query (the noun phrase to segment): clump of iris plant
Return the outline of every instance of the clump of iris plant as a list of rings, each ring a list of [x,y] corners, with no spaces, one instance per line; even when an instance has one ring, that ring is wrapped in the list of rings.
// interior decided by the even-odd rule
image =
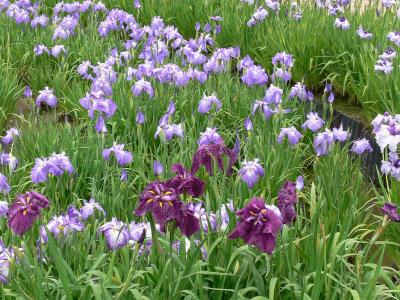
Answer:
[[[229,238],[232,239],[242,238],[245,243],[256,246],[260,250],[265,253],[272,254],[276,246],[276,238],[282,228],[282,217],[279,209],[275,206],[266,204],[264,198],[254,198],[243,208],[235,213],[239,217],[239,221],[234,230],[229,234]]]
[[[39,193],[34,191],[30,191],[23,194],[18,195],[15,200],[11,205],[7,213],[8,223],[9,226],[14,233],[22,236],[33,224],[40,215],[41,210],[50,206],[50,202],[46,197]]]

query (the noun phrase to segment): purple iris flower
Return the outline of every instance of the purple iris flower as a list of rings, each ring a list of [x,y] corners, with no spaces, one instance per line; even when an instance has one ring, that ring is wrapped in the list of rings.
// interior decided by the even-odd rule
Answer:
[[[345,142],[346,142],[349,137],[349,132],[348,132],[344,130],[343,129],[341,125],[339,128],[333,128],[333,134],[336,141]]]
[[[244,122],[244,128],[248,131],[252,131],[253,129],[253,125],[251,120],[248,116]]]
[[[31,21],[31,27],[34,28],[38,27],[39,26],[43,27],[43,28],[47,26],[49,19],[46,15],[37,15],[39,16],[35,16]]]
[[[39,107],[40,107],[41,104],[44,103],[50,107],[54,108],[55,107],[57,106],[57,99],[54,93],[53,89],[50,89],[47,87],[44,88],[46,89],[39,91],[39,95],[36,100],[36,106]]]
[[[361,38],[364,39],[371,39],[373,35],[372,33],[365,31],[361,25],[360,26],[356,31],[357,35]]]
[[[314,112],[309,112],[311,113],[307,114],[307,119],[302,126],[302,129],[309,129],[313,132],[317,132],[325,123],[323,119],[318,116],[318,113]]]
[[[258,100],[257,99],[253,105],[252,112],[253,116],[254,114],[257,110],[261,110],[263,113],[264,117],[266,120],[270,118],[273,115],[279,112],[279,108],[278,110],[274,105],[269,105],[264,101]]]
[[[325,129],[325,131],[321,133],[317,133],[319,134],[314,138],[314,148],[316,152],[317,156],[321,156],[326,155],[329,153],[331,145],[334,143],[335,139],[333,132],[328,129]]]
[[[0,217],[2,217],[6,216],[7,213],[9,209],[9,205],[8,202],[4,201],[0,201]]]
[[[173,172],[177,175],[166,182],[166,186],[171,187],[179,194],[187,194],[193,197],[197,197],[201,196],[204,192],[205,186],[205,182],[200,179],[182,165],[180,164],[174,164],[171,168],[172,172]]]
[[[267,104],[279,105],[280,104],[282,100],[283,90],[278,87],[277,87],[272,84],[271,84],[269,88],[266,90],[265,95],[263,99]]]
[[[388,47],[384,52],[383,54],[379,55],[379,58],[384,61],[391,60],[396,57],[397,52],[396,54],[395,48],[394,50],[392,47]]]
[[[384,161],[382,160],[381,170],[384,174],[388,175],[389,174],[395,178],[399,181],[400,181],[400,160],[397,154],[398,153],[390,152],[389,155],[389,161]]]
[[[102,151],[102,155],[105,160],[109,161],[112,153],[114,153],[117,162],[120,166],[124,166],[129,164],[132,162],[133,158],[132,154],[128,151],[124,150],[125,145],[123,144],[116,144],[115,141],[113,145],[111,148],[105,149]]]
[[[282,68],[276,68],[273,74],[272,75],[272,79],[274,82],[276,78],[281,79],[282,81],[286,83],[290,81],[292,79],[292,75],[289,71],[285,70]]]
[[[327,101],[328,99],[328,103],[332,104],[334,101],[335,97],[333,92],[330,92]]]
[[[299,82],[297,82],[292,88],[288,97],[289,99],[296,98],[297,98],[302,101],[311,101],[309,91],[307,91],[306,86]]]
[[[193,158],[192,165],[192,173],[196,173],[199,169],[202,164],[210,175],[213,175],[213,160],[215,159],[220,170],[224,171],[223,157],[227,156],[229,160],[228,166],[225,173],[229,176],[231,174],[233,165],[236,163],[240,149],[240,142],[238,138],[233,149],[228,148],[223,142],[218,144],[209,144],[200,146],[196,152]]]
[[[52,56],[53,56],[57,58],[61,53],[66,54],[68,53],[64,46],[65,45],[56,45],[51,48],[51,52]]]
[[[165,225],[168,221],[179,219],[181,213],[182,203],[179,199],[179,196],[173,188],[169,187],[163,182],[155,181],[146,186],[139,198],[139,204],[134,213],[138,216],[142,216],[147,213],[151,212],[156,222],[159,223],[162,230],[165,231]]]
[[[261,6],[259,7],[258,7],[254,13],[251,18],[247,23],[248,28],[249,27],[252,27],[256,25],[262,21],[268,16],[268,12]]]
[[[374,151],[373,150],[369,142],[366,138],[362,138],[364,139],[361,139],[354,141],[351,151],[359,155],[360,155],[367,151],[370,152]]]
[[[291,68],[293,65],[293,57],[291,54],[287,54],[284,50],[284,52],[280,52],[275,55],[272,59],[272,63],[274,66],[278,66],[279,63],[287,69]]]
[[[140,0],[134,0],[134,8],[139,9],[141,8],[141,5]]]
[[[48,237],[47,232],[50,232],[56,238],[65,238],[77,231],[79,232],[84,230],[84,225],[76,216],[72,216],[68,214],[65,215],[55,216],[50,220],[48,224],[41,226],[39,233],[40,233],[40,239],[42,243],[48,243]]]
[[[345,17],[341,16],[343,17],[336,18],[334,24],[335,27],[338,28],[345,30],[349,29],[350,28],[350,24]]]
[[[6,131],[6,135],[1,139],[3,145],[8,145],[14,142],[14,138],[17,136],[19,136],[19,132],[18,129],[14,128],[10,128],[10,129]]]
[[[256,159],[252,161],[243,161],[242,166],[242,167],[239,171],[239,175],[242,180],[247,184],[248,188],[252,189],[257,181],[259,180],[259,178],[264,176],[265,172],[263,168],[259,162],[259,159]]]
[[[397,46],[400,46],[400,31],[395,31],[397,32],[390,32],[387,36],[387,38]]]
[[[47,158],[38,158],[35,160],[35,164],[31,171],[31,178],[33,182],[37,184],[45,181],[48,179],[48,175],[51,174],[55,176],[60,176],[66,172],[70,174],[74,173],[74,169],[68,157],[67,157],[64,152],[60,154],[53,154]]]
[[[264,199],[260,198],[254,198],[242,209],[235,213],[240,219],[235,229],[230,233],[229,238],[232,239],[242,238],[245,243],[255,246],[263,252],[270,254],[273,252],[276,246],[276,238],[282,227],[282,222],[281,217],[277,212],[266,205]]]
[[[115,218],[111,218],[113,219],[99,227],[98,231],[103,233],[106,239],[107,247],[111,250],[115,250],[123,247],[128,244],[130,237],[130,233],[127,225],[120,221]]]
[[[44,196],[34,191],[33,191],[18,195],[7,213],[8,223],[9,226],[14,233],[21,236],[30,228],[38,217],[40,217],[40,211],[45,208],[49,208],[50,204],[49,200]]]
[[[138,111],[136,115],[136,123],[140,125],[144,123],[145,121],[145,117],[142,111]]]
[[[183,129],[182,124],[168,124],[169,115],[167,114],[160,119],[158,127],[154,137],[157,138],[162,133],[167,141],[171,140],[174,136],[183,137]]]
[[[45,45],[39,44],[35,46],[34,51],[35,55],[38,56],[39,56],[45,53],[50,54],[50,52],[48,48]]]
[[[396,204],[390,202],[386,202],[381,210],[381,211],[383,214],[388,216],[391,220],[396,222],[400,222],[400,216],[397,211],[397,207],[398,208]]]
[[[223,139],[222,138],[217,132],[217,128],[207,128],[205,132],[202,132],[199,140],[198,141],[198,145],[201,146],[211,144],[216,144],[223,143]]]
[[[296,183],[296,188],[299,192],[300,191],[304,188],[304,178],[302,176],[298,176],[295,183]]]
[[[266,6],[270,8],[271,10],[275,11],[279,11],[280,7],[280,5],[279,0],[265,0],[265,2]]]
[[[268,81],[268,77],[266,72],[262,67],[254,65],[249,67],[244,70],[244,73],[241,78],[244,83],[249,86],[260,85],[265,85]]]
[[[124,170],[124,168],[121,172],[120,181],[122,182],[126,182],[128,179],[128,174],[127,170]]]
[[[14,171],[18,165],[18,159],[10,153],[0,153],[0,165],[7,166],[8,166],[11,171]]]
[[[393,70],[393,65],[392,61],[380,59],[378,59],[374,67],[375,71],[380,71],[386,74],[388,74],[392,72]]]
[[[14,249],[11,247],[5,247],[5,246],[2,240],[0,238],[0,283],[7,284],[9,280],[9,270],[11,265],[13,261],[15,261],[16,257]]]
[[[159,161],[155,160],[153,162],[153,170],[154,176],[161,176],[164,171],[164,167],[163,166]]]
[[[29,85],[27,85],[24,90],[24,97],[27,98],[31,98],[33,95]]]
[[[131,243],[135,242],[139,243],[143,243],[144,239],[147,238],[151,238],[151,228],[150,223],[141,222],[137,223],[133,221],[129,224],[130,239],[129,242]]]
[[[138,96],[144,92],[147,93],[150,98],[151,98],[154,96],[154,92],[150,82],[143,80],[145,79],[141,79],[135,83],[132,87],[132,93],[136,96]]]
[[[280,210],[284,224],[291,224],[296,220],[297,216],[296,212],[295,205],[297,202],[296,183],[294,183],[290,181],[287,181],[282,187],[278,193],[278,207]]]
[[[397,3],[397,0],[382,0],[382,5],[386,8],[390,8]]]
[[[88,219],[90,216],[94,214],[95,210],[97,210],[103,214],[105,217],[106,213],[105,211],[95,199],[91,198],[89,201],[89,202],[84,201],[84,204],[80,210],[80,214],[83,219],[84,220]]]
[[[285,128],[281,128],[281,130],[278,136],[277,140],[280,145],[285,137],[287,136],[290,144],[293,145],[297,145],[302,137],[302,135],[295,127],[291,126],[292,127]]]
[[[8,182],[7,177],[0,173],[0,193],[4,194],[2,195],[7,195],[11,190],[11,188]]]
[[[222,104],[215,94],[210,95],[212,96],[205,96],[205,94],[201,100],[200,100],[198,108],[198,112],[202,114],[208,113],[212,108],[212,107],[214,103],[216,107],[216,111],[219,111],[221,108]]]
[[[233,203],[232,199],[229,203],[225,203],[221,204],[221,206],[218,212],[217,213],[218,216],[220,221],[220,229],[223,231],[225,231],[228,227],[230,219],[228,211],[230,211],[232,214],[235,210],[233,204]]]

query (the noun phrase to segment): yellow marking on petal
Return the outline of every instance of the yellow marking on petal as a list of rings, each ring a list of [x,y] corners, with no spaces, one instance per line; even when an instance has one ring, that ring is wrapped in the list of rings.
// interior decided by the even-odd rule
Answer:
[[[162,209],[163,205],[162,201],[159,202],[159,203],[159,204]]]
[[[146,202],[146,203],[150,203],[151,202],[155,200],[153,198],[149,198]]]
[[[262,209],[261,212],[262,213],[266,213],[268,211],[266,209]]]
[[[169,191],[168,191],[163,194],[165,195],[171,195],[173,193]]]
[[[172,208],[173,206],[173,205],[172,201],[168,201],[168,203]]]
[[[23,216],[26,216],[28,212],[28,210],[26,208],[23,212]]]
[[[154,191],[150,190],[149,192],[153,194],[153,195],[157,195],[156,194]]]

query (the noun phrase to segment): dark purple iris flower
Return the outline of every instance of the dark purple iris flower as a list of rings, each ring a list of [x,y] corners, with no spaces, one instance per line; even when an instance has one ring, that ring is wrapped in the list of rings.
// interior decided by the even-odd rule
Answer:
[[[396,222],[400,222],[400,216],[397,211],[397,205],[393,203],[387,202],[386,202],[381,210],[381,212],[385,215],[386,215],[392,220]]]
[[[263,198],[253,198],[244,208],[236,212],[236,214],[240,219],[235,229],[230,233],[229,238],[232,239],[242,238],[246,243],[257,247],[262,251],[271,255],[276,246],[276,237],[282,227],[282,220],[278,208],[266,205]]]
[[[159,223],[162,230],[165,230],[165,224],[169,221],[180,219],[182,205],[183,203],[179,200],[179,196],[173,188],[168,187],[164,182],[154,181],[147,186],[144,190],[140,196],[139,201],[139,205],[135,211],[136,216],[142,216],[147,213],[151,212],[156,222]]]
[[[278,194],[278,207],[281,213],[284,225],[285,224],[289,224],[293,223],[296,219],[297,218],[295,206],[298,200],[296,192],[296,183],[289,181],[285,183],[284,184]]]
[[[136,216],[142,216],[147,213],[151,212],[155,221],[160,225],[160,230],[165,232],[165,224],[171,221],[175,221],[177,226],[178,226],[183,234],[188,236],[200,230],[199,219],[195,216],[195,212],[188,206],[183,204],[183,202],[179,200],[179,195],[174,188],[170,187],[170,185],[166,183],[158,181],[154,181],[147,186],[140,196],[139,201],[139,205],[135,211]]]
[[[167,181],[166,184],[170,187],[174,188],[178,193],[185,193],[190,195],[194,197],[198,197],[204,193],[205,182],[200,179],[188,170],[181,164],[174,164],[171,169],[176,175],[175,177]]]
[[[35,191],[31,191],[17,196],[15,201],[12,204],[7,214],[8,224],[12,231],[16,234],[22,236],[32,225],[35,221],[40,215],[41,209],[46,208],[50,206],[50,202],[46,197]]]
[[[228,168],[227,166],[226,173],[228,176],[231,174],[233,165],[236,163],[240,149],[240,141],[238,137],[235,143],[235,145],[233,149],[228,148],[223,142],[216,144],[209,144],[200,146],[196,152],[193,158],[192,165],[192,174],[196,173],[202,164],[206,168],[207,172],[211,175],[213,174],[213,168],[212,163],[215,158],[218,168],[224,171],[223,157],[226,155],[229,159]]]

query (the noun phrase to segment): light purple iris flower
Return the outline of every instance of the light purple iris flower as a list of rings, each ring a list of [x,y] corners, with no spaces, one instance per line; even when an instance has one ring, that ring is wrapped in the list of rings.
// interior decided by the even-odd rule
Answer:
[[[116,144],[115,141],[113,145],[111,148],[105,149],[102,151],[102,155],[105,160],[109,161],[111,157],[111,154],[114,153],[117,162],[120,166],[124,166],[129,164],[132,162],[133,158],[132,154],[128,151],[124,150],[125,145],[123,144]]]
[[[263,168],[259,162],[259,159],[255,159],[252,161],[244,161],[243,160],[242,167],[239,171],[239,175],[242,180],[247,184],[248,188],[252,189],[257,181],[259,180],[259,178],[264,176],[265,172]]]
[[[393,70],[393,65],[392,61],[380,59],[378,59],[374,67],[375,71],[379,71],[385,73],[383,74],[388,74],[392,72]]]
[[[276,54],[272,59],[272,63],[274,66],[278,66],[279,62],[282,66],[284,66],[286,70],[292,67],[293,65],[293,57],[292,55],[287,53],[284,51]]]
[[[309,129],[313,132],[316,132],[321,129],[321,128],[325,123],[323,119],[318,116],[318,113],[314,112],[309,112],[311,113],[307,114],[307,120],[303,123],[302,127],[304,130],[308,128]]]
[[[360,26],[356,31],[358,36],[363,39],[371,39],[373,36],[373,34],[364,30],[362,26],[360,24]]]
[[[2,195],[6,195],[10,192],[11,188],[8,182],[7,177],[0,173],[0,193],[4,194]]]
[[[268,12],[261,6],[256,9],[249,21],[247,22],[247,26],[250,27],[252,27],[256,25],[262,21],[268,16]]]
[[[339,128],[333,128],[333,134],[336,141],[345,142],[346,142],[349,137],[349,132],[348,132],[344,130],[343,129],[341,125]]]
[[[313,97],[310,91],[307,90],[306,86],[299,82],[297,82],[291,89],[290,93],[288,97],[289,99],[296,98],[297,98],[302,101],[312,101],[313,99]]]
[[[248,116],[244,122],[244,128],[248,131],[252,131],[253,129],[253,125],[251,120]]]
[[[286,135],[291,145],[295,145],[299,143],[299,142],[302,137],[302,134],[294,127],[293,126],[286,128],[282,128],[278,136],[277,140],[280,145]]]
[[[18,129],[14,128],[10,128],[10,129],[6,131],[6,135],[1,139],[3,145],[8,145],[14,142],[14,138],[17,136],[19,136],[19,132]]]
[[[265,70],[259,66],[253,65],[245,69],[241,78],[244,83],[248,86],[261,85],[265,85],[268,81],[268,77]]]
[[[350,28],[350,24],[345,17],[341,16],[343,17],[336,18],[334,24],[335,27],[338,28],[345,30],[349,29]]]
[[[154,176],[158,176],[162,175],[163,171],[164,173],[164,168],[162,164],[160,164],[162,163],[156,160],[154,160],[153,163],[153,170]]]
[[[145,121],[145,117],[142,111],[138,111],[136,115],[136,123],[139,124],[143,124]]]
[[[107,245],[110,250],[115,250],[123,247],[128,244],[130,237],[130,233],[128,227],[123,222],[116,219],[117,218],[112,218],[112,220],[104,224],[100,227],[98,231],[103,233],[105,237]]]
[[[68,157],[63,152],[59,154],[53,154],[47,158],[38,158],[35,160],[35,164],[31,171],[31,181],[37,184],[43,182],[47,180],[49,175],[51,174],[55,176],[60,176],[66,172],[70,174],[74,173],[74,169]]]
[[[160,120],[154,137],[157,138],[160,134],[164,134],[163,135],[167,141],[171,140],[174,136],[181,137],[183,137],[183,129],[182,124],[169,124],[168,121],[169,117],[168,115],[164,115]]]
[[[223,143],[223,139],[222,138],[217,132],[217,128],[207,128],[205,132],[202,132],[199,140],[198,141],[198,145],[201,146],[211,144],[218,144]]]
[[[277,87],[272,84],[271,84],[269,88],[266,90],[265,95],[263,99],[267,104],[279,105],[282,101],[283,90],[278,87]]]
[[[143,92],[148,94],[148,95],[151,99],[154,95],[154,92],[150,82],[143,80],[145,79],[141,79],[135,83],[132,87],[132,93],[136,96],[138,96],[142,94]]]
[[[52,56],[56,57],[57,58],[61,53],[65,55],[68,53],[64,46],[65,45],[56,45],[51,48],[51,52]]]
[[[205,96],[205,94],[201,100],[200,100],[198,108],[198,112],[202,114],[208,113],[212,108],[212,107],[214,103],[216,107],[216,111],[219,111],[221,108],[222,104],[215,94],[210,95],[212,96]]]
[[[7,213],[9,209],[9,205],[8,202],[4,201],[0,201],[0,217],[2,217],[6,216]]]
[[[373,150],[369,142],[366,138],[362,138],[364,139],[361,139],[354,141],[351,151],[359,155],[360,155],[367,151],[368,152],[372,152]]]
[[[329,153],[331,145],[334,143],[335,139],[334,133],[328,129],[325,129],[325,131],[321,133],[318,134],[314,139],[314,148],[316,152],[317,156],[321,156],[326,155]]]
[[[387,38],[397,46],[400,46],[400,31],[395,31],[397,32],[390,32],[387,36]]]
[[[84,201],[84,204],[80,210],[81,217],[85,220],[89,218],[90,216],[94,214],[95,210],[97,210],[100,212],[101,212],[105,217],[106,213],[105,211],[95,199],[91,198],[89,202]]]
[[[47,87],[44,88],[46,89],[39,91],[39,95],[36,100],[36,106],[39,107],[40,107],[40,105],[44,103],[53,108],[57,106],[57,99],[54,93],[53,89],[50,89]]]
[[[380,59],[385,61],[390,60],[391,60],[396,57],[397,52],[396,54],[395,48],[394,50],[392,47],[388,47],[383,53],[384,54],[379,55],[379,57]]]
[[[45,53],[50,54],[50,52],[48,48],[44,45],[43,44],[39,44],[34,47],[34,54],[37,56],[43,55]]]
[[[11,171],[14,171],[18,165],[19,162],[17,158],[10,153],[0,153],[0,165],[7,166],[8,166]]]
[[[299,192],[300,191],[304,188],[304,178],[302,176],[298,176],[295,183],[296,184],[296,188]]]
[[[41,226],[39,233],[40,233],[40,240],[43,244],[48,242],[48,237],[47,232],[51,233],[56,238],[65,238],[71,235],[75,232],[81,232],[84,228],[84,224],[80,221],[78,217],[72,215],[66,214],[67,215],[55,216],[45,226]]]
[[[29,85],[27,85],[24,90],[24,97],[27,98],[31,98],[33,95],[31,89]]]
[[[395,178],[399,181],[400,181],[400,160],[397,153],[391,152],[389,154],[389,161],[386,161],[382,160],[381,170],[384,174],[388,175],[389,174]]]

